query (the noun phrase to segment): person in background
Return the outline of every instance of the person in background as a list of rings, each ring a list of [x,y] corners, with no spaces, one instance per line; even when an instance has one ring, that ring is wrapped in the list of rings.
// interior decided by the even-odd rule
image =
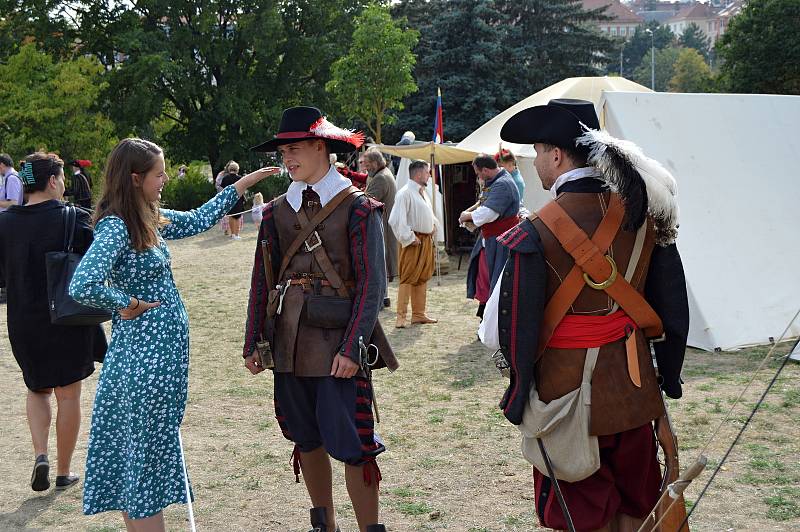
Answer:
[[[24,199],[23,184],[17,172],[13,166],[13,161],[8,154],[0,154],[0,213],[13,205],[23,205]]]
[[[383,214],[383,224],[387,281],[391,282],[397,274],[398,248],[397,241],[389,226],[388,221],[395,200],[396,190],[396,181],[391,171],[387,166],[383,154],[376,149],[370,148],[364,153],[365,165],[369,175],[365,192],[384,205]],[[389,307],[391,303],[388,297],[384,297],[384,307]]]
[[[13,167],[13,161],[8,154],[0,154],[0,213],[14,205],[23,205],[24,201],[24,195],[23,186],[18,174]],[[7,287],[0,287],[0,303],[5,303],[7,296]]]
[[[263,218],[262,212],[265,206],[265,205],[262,193],[259,192],[254,194],[252,202],[251,216],[252,220],[257,227],[259,227]]]
[[[241,197],[229,212],[227,216],[229,226],[230,238],[234,240],[241,240],[240,234],[243,222],[242,217],[244,210],[244,197]],[[226,168],[228,172],[221,180],[220,184],[223,189],[228,186],[232,185],[239,181],[242,177],[238,174],[239,170],[239,165],[234,161],[230,161]]]
[[[331,164],[336,168],[339,173],[348,178],[355,187],[362,191],[364,191],[366,187],[368,176],[367,172],[358,172],[351,170],[348,166],[343,163],[338,162],[336,154],[331,154],[330,157]]]
[[[113,311],[111,342],[97,386],[88,446],[83,501],[83,512],[88,515],[119,509],[128,530],[164,530],[163,509],[170,504],[187,501],[188,481],[184,472],[179,432],[186,405],[188,386],[189,345],[188,315],[175,285],[166,240],[190,237],[209,229],[234,206],[247,188],[280,169],[263,168],[244,177],[189,213],[159,208],[162,187],[168,180],[162,148],[153,143],[139,138],[126,138],[114,148],[106,164],[104,193],[95,210],[95,238],[78,267],[69,286],[69,295],[82,304]]]
[[[66,190],[65,195],[70,197],[72,203],[86,209],[91,209],[92,203],[91,181],[87,173],[84,169],[84,165],[88,166],[92,162],[83,160],[71,160],[70,165],[72,172],[69,188]]]
[[[231,160],[226,163],[224,168],[219,172],[214,180],[215,187],[218,194],[222,189],[221,182],[225,175],[229,174],[229,167],[231,164],[236,162]],[[220,226],[225,236],[230,236],[229,216],[224,216],[220,221]]]
[[[0,215],[0,285],[8,286],[7,325],[12,352],[20,368],[27,389],[26,410],[35,459],[30,487],[35,491],[44,491],[50,487],[48,449],[49,435],[52,417],[51,401],[54,394],[58,407],[55,421],[57,458],[55,486],[59,490],[75,485],[80,479],[70,471],[72,457],[78,437],[81,417],[80,400],[82,381],[94,372],[94,362],[103,360],[108,345],[101,326],[68,326],[52,324],[50,319],[45,256],[47,252],[64,250],[65,208],[61,201],[65,189],[63,161],[54,154],[38,152],[28,156],[20,171],[28,201],[25,206],[13,205]],[[93,237],[90,213],[77,208],[73,238],[74,253],[83,254],[91,244]]]
[[[411,324],[426,324],[437,323],[436,319],[429,317],[426,313],[427,282],[433,275],[435,264],[434,254],[435,250],[433,238],[435,233],[437,222],[433,212],[431,201],[426,192],[426,188],[431,176],[429,163],[417,159],[409,164],[409,182],[398,191],[389,224],[401,247],[399,255],[399,280],[396,328],[407,328],[406,316],[409,299],[411,300],[412,313]]]
[[[461,224],[472,223],[480,229],[480,234],[476,241],[471,254],[467,277],[467,298],[479,301],[477,315],[482,318],[485,304],[488,299],[508,256],[508,249],[497,245],[497,237],[507,230],[517,225],[520,200],[518,190],[511,175],[504,169],[499,167],[493,156],[481,154],[474,159],[472,165],[481,187],[481,191],[477,208],[462,212],[459,218]]]
[[[415,134],[411,131],[405,131],[396,145],[399,146],[412,145],[415,141]],[[401,157],[397,156],[391,156],[392,166],[392,170],[397,177],[400,166],[401,161]]]
[[[513,153],[509,150],[501,148],[499,152],[496,153],[494,157],[498,164],[510,174],[514,181],[519,191],[520,203],[521,207],[524,202],[524,198],[525,182],[518,168],[516,159]]]
[[[186,165],[180,165],[177,176],[180,179],[186,177],[187,167]]]

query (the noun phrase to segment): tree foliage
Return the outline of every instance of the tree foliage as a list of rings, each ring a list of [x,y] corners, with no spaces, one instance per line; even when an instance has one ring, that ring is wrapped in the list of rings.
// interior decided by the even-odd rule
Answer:
[[[0,57],[5,58],[18,53],[25,44],[36,43],[38,48],[46,51],[57,58],[66,58],[75,54],[76,27],[72,22],[67,3],[62,0],[0,0]]]
[[[675,64],[681,51],[679,48],[672,47],[663,49],[657,49],[655,55],[655,90],[659,92],[665,92],[669,90],[669,83],[675,74]],[[651,62],[652,54],[649,49],[643,59],[640,66],[634,71],[633,80],[642,85],[647,87],[651,87]]]
[[[19,158],[39,149],[55,152],[66,158],[80,158],[102,163],[115,143],[113,124],[108,118],[96,109],[96,102],[105,85],[101,78],[104,69],[96,60],[84,57],[54,63],[52,56],[37,50],[33,43],[21,47],[17,53],[7,58],[6,64],[0,65],[0,143],[6,151]]]
[[[621,73],[624,77],[631,78],[639,67],[644,65],[644,56],[654,47],[659,50],[672,46],[675,38],[669,27],[660,25],[657,21],[652,21],[644,25],[637,27],[635,32],[631,39],[624,43],[622,48],[623,62],[623,72]],[[618,57],[617,60],[611,62],[609,70],[613,72],[618,72],[619,67]],[[653,32],[652,38],[647,29]],[[647,66],[649,69],[649,56]],[[646,86],[650,86],[649,80]]]
[[[682,92],[687,93],[708,92],[712,90],[713,82],[711,71],[701,55],[695,48],[682,48],[674,65],[674,74],[668,83],[668,87],[671,92]]]
[[[690,23],[681,35],[679,39],[679,43],[682,47],[695,49],[702,57],[706,61],[708,61],[710,53],[710,38],[705,35],[697,24],[693,23]]]
[[[420,90],[413,98],[406,98],[404,111],[399,114],[398,127],[390,132],[398,137],[403,130],[410,129],[416,132],[418,138],[428,138],[432,133],[437,87],[441,87],[444,106],[445,138],[457,140],[462,139],[491,117],[525,97],[565,77],[600,74],[613,50],[613,41],[590,27],[589,20],[596,20],[600,15],[583,11],[578,0],[402,0],[393,6],[393,14],[407,17],[410,26],[420,31],[420,39],[415,51],[418,60],[413,72]]]
[[[723,90],[742,93],[800,94],[800,41],[797,37],[797,31],[800,26],[800,3],[796,0],[750,0],[738,15],[731,20],[730,25],[718,43],[716,49],[723,62],[720,67],[720,83]]]
[[[381,141],[383,123],[392,123],[396,118],[390,111],[403,109],[402,99],[418,89],[411,74],[416,59],[412,51],[420,36],[416,30],[401,28],[402,21],[393,21],[387,7],[373,5],[364,10],[357,19],[349,53],[335,61],[331,67],[332,79],[326,85],[327,90],[333,94],[342,111],[352,118],[358,118],[366,124],[377,143]]]
[[[84,50],[92,53],[110,69],[105,97],[120,135],[132,133],[162,141],[169,149],[168,156],[182,160],[207,159],[215,170],[226,160],[234,158],[255,164],[255,156],[249,155],[248,148],[273,133],[283,108],[302,103],[316,105],[324,111],[335,110],[331,97],[323,87],[330,76],[330,64],[345,53],[353,27],[352,20],[366,2],[359,0],[331,0],[325,3],[308,0],[141,0],[134,3],[94,0],[82,2],[77,10]]]

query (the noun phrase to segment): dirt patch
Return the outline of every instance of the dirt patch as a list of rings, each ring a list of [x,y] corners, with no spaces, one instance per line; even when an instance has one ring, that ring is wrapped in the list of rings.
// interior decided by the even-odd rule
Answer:
[[[519,454],[519,432],[502,417],[496,406],[505,386],[482,345],[476,341],[475,304],[464,299],[464,263],[459,273],[453,260],[450,274],[430,283],[429,310],[441,323],[394,330],[394,311],[386,310],[380,315],[403,365],[396,373],[377,372],[375,382],[382,421],[378,429],[389,450],[381,459],[382,518],[392,530],[527,531],[537,529],[530,467]],[[280,433],[272,411],[272,383],[268,373],[251,377],[241,363],[241,347],[255,235],[252,224],[246,224],[242,242],[229,241],[216,229],[195,238],[171,243],[174,273],[191,319],[190,397],[182,430],[190,476],[194,484],[196,521],[200,530],[306,531],[308,502],[303,484],[296,484],[289,462],[291,446]],[[800,528],[800,366],[790,363],[692,517],[693,530],[787,530]],[[9,347],[6,328],[0,326],[0,398],[5,412],[0,423],[1,530],[50,530],[61,529],[107,531],[124,529],[117,512],[88,517],[81,514],[81,487],[59,494],[35,495],[28,486],[32,455],[24,408],[25,388]],[[673,421],[679,434],[683,465],[693,461],[767,351],[758,348],[734,353],[687,352],[683,400],[671,401]],[[713,465],[717,464],[777,367],[774,360],[758,377],[753,388],[706,452]],[[85,383],[83,395],[83,426],[72,468],[82,476],[92,399],[100,367]],[[336,466],[336,497],[343,530],[355,530],[355,520],[343,486],[342,468]],[[186,508],[176,504],[165,511],[169,530],[186,529]],[[692,503],[709,474],[709,468],[686,493]],[[51,435],[51,456],[55,455],[55,441]],[[394,303],[396,282],[389,293]]]

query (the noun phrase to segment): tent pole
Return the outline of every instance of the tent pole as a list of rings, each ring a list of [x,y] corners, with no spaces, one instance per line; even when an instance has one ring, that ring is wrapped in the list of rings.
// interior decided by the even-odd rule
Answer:
[[[437,280],[437,286],[441,286],[441,278],[438,251],[438,244],[437,240],[438,230],[435,229],[433,237],[434,249],[434,257]],[[434,176],[433,183],[432,206],[435,219],[438,220],[437,211],[437,207],[436,207],[438,198],[437,187],[437,180]],[[430,168],[435,172],[436,168],[434,165],[435,159],[435,143],[432,147],[431,152]]]

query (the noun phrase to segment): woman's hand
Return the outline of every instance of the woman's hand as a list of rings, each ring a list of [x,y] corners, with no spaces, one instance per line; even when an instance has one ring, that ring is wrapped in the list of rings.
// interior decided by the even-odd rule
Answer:
[[[280,173],[281,169],[280,167],[265,167],[246,175],[237,181],[234,185],[239,195],[243,195],[246,189],[254,185],[268,176]]]
[[[139,316],[149,309],[160,306],[160,301],[150,302],[145,301],[132,297],[129,306],[119,310],[120,316],[123,320],[130,320]]]

